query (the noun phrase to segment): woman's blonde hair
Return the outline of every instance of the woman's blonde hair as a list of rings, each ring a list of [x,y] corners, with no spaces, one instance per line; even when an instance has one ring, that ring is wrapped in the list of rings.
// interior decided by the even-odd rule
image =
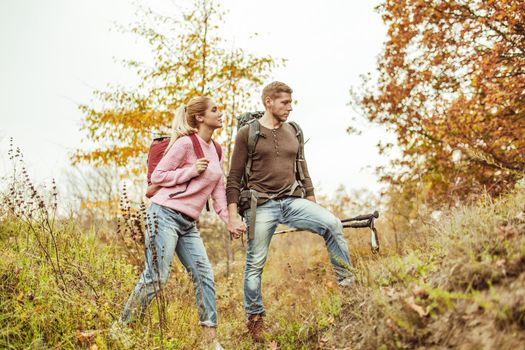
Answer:
[[[198,123],[196,119],[197,116],[203,116],[209,107],[212,100],[209,96],[199,96],[191,99],[187,105],[183,105],[176,110],[172,125],[172,132],[170,141],[164,153],[165,155],[178,138],[198,132]]]

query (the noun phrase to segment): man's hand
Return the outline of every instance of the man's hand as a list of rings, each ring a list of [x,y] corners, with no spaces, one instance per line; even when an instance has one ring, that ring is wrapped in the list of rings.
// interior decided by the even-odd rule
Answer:
[[[236,239],[240,238],[246,231],[246,226],[242,220],[239,220],[241,219],[237,217],[232,220],[229,220],[228,226],[228,230],[233,238]]]
[[[228,223],[228,230],[233,238],[236,239],[240,238],[246,231],[246,225],[242,221],[237,213],[237,203],[229,203],[228,206],[228,214],[229,218]]]
[[[316,203],[316,199],[314,195],[310,195],[312,196],[307,196],[306,199],[311,201],[315,203]]]

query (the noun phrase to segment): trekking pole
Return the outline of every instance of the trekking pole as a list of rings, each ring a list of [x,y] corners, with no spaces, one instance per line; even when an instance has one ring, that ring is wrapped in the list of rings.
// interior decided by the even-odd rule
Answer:
[[[378,235],[374,222],[379,216],[379,211],[375,211],[371,214],[361,215],[351,218],[341,220],[341,223],[343,223],[343,228],[370,228],[371,231],[370,242],[372,253],[378,253],[380,248],[379,242]],[[275,232],[275,234],[282,234],[301,231],[304,231],[304,229],[292,228],[294,229],[288,229]],[[358,221],[354,223],[353,221]],[[351,222],[353,223],[347,223]]]
[[[344,228],[363,228],[367,227],[371,229],[370,241],[371,249],[373,253],[377,253],[380,249],[378,235],[374,222],[379,216],[379,212],[375,210],[372,214],[360,215],[352,218],[341,220]],[[357,222],[348,224],[344,224],[344,223],[351,222],[354,221],[359,221]]]
[[[362,221],[366,220],[375,219],[379,217],[379,213],[377,210],[370,214],[360,215],[355,217],[341,220],[342,223],[354,221]]]

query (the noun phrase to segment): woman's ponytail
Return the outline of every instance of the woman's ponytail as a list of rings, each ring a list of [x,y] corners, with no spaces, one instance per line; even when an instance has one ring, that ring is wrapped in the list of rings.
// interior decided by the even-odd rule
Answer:
[[[177,139],[183,136],[189,135],[197,132],[197,129],[189,125],[188,121],[188,117],[187,108],[184,104],[175,111],[175,115],[172,124],[172,132],[170,141],[164,153],[165,155]]]

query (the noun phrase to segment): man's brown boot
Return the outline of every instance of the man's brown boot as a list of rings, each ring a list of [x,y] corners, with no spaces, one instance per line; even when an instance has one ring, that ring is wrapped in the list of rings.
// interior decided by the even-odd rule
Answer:
[[[264,340],[263,331],[264,333],[264,321],[263,316],[259,314],[249,315],[247,323],[247,327],[252,338],[254,342],[263,342]]]

